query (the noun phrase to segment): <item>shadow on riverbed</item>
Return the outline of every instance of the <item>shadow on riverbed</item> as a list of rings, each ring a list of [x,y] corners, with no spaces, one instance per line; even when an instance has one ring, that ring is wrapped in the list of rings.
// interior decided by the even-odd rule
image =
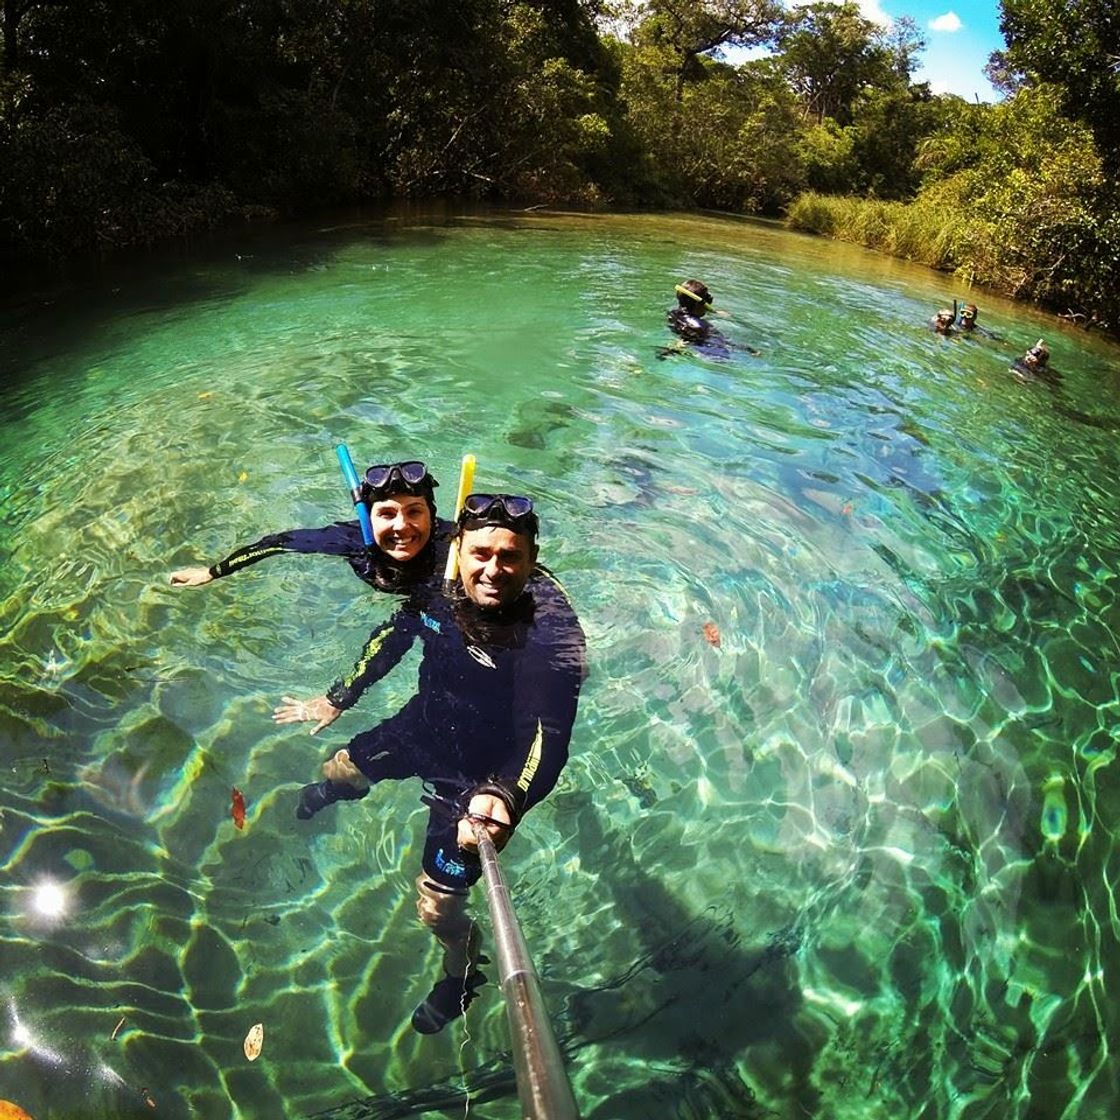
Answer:
[[[739,917],[725,901],[711,904],[699,915],[691,913],[664,886],[659,878],[636,863],[628,837],[607,830],[588,794],[576,792],[552,798],[559,819],[578,828],[581,864],[603,869],[598,881],[610,891],[614,914],[639,942],[643,951],[630,967],[599,986],[571,991],[553,1022],[570,1072],[580,1069],[584,1049],[600,1046],[594,1064],[618,1065],[620,1070],[640,1071],[640,1077],[615,1095],[585,1109],[585,1120],[644,1120],[649,1117],[717,1116],[747,1120],[769,1116],[737,1072],[735,1060],[747,1048],[765,1042],[788,1053],[797,1050],[792,1020],[801,999],[783,963],[799,949],[801,932],[789,927],[744,946]],[[454,1111],[516,1094],[511,1054],[506,1053],[452,1078],[400,1093],[376,1096],[312,1114],[316,1120],[396,1120],[436,1111]],[[789,1068],[790,1092],[811,1114],[818,1095],[809,1080],[808,1054],[803,1068]]]

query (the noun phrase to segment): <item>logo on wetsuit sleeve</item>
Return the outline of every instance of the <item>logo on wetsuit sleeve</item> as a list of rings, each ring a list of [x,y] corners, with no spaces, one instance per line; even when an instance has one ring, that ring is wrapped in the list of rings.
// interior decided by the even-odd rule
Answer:
[[[434,618],[422,610],[420,616],[422,623],[428,628],[437,633],[441,633],[441,626],[438,620]]]
[[[480,664],[485,667],[491,669],[497,669],[496,664],[488,654],[478,646],[467,644],[465,648],[469,655]]]
[[[446,855],[442,847],[437,850],[434,859],[435,865],[443,874],[456,878],[466,878],[466,866],[461,862]]]

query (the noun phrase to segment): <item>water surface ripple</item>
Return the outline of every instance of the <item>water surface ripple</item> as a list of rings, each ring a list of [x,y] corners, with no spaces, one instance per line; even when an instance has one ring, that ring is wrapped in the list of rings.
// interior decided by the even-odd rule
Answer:
[[[503,1009],[491,985],[463,1023],[423,1039],[407,1023],[439,964],[411,901],[425,818],[412,785],[389,785],[305,823],[293,818],[294,795],[325,753],[404,702],[416,684],[413,660],[319,740],[270,722],[280,695],[320,691],[355,656],[368,629],[390,611],[330,558],[280,558],[198,591],[171,591],[167,571],[216,558],[270,530],[346,517],[332,446],[344,439],[362,462],[420,456],[437,470],[447,511],[461,453],[479,455],[479,487],[525,491],[540,499],[543,557],[564,582],[588,631],[591,664],[569,765],[556,792],[527,818],[504,862],[587,1120],[720,1117],[1104,1120],[1117,1101],[1117,809],[1120,362],[1115,348],[992,297],[977,298],[993,339],[938,339],[924,321],[957,293],[945,278],[867,253],[724,218],[493,215],[280,231],[170,260],[152,259],[1,313],[0,359],[7,371],[0,449],[0,745],[6,778],[0,797],[0,1093],[41,1119],[86,1116],[390,1118],[425,1112],[516,1118]],[[693,275],[709,283],[734,353],[724,362],[691,353],[659,360],[674,283]],[[1024,382],[1008,366],[1045,332],[1058,378]],[[240,1044],[252,1023],[265,1024],[265,1054],[250,1066]],[[250,803],[244,832],[228,816],[233,785]]]

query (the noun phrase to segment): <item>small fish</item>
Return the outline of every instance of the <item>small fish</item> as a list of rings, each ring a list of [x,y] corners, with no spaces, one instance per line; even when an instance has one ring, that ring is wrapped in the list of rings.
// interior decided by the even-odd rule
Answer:
[[[243,795],[238,788],[233,787],[231,798],[231,815],[236,828],[240,830],[244,828],[246,809],[246,803]]]
[[[246,1058],[250,1061],[256,1060],[261,1053],[263,1047],[264,1033],[263,1024],[257,1023],[251,1027],[244,1040],[243,1047]]]
[[[853,510],[853,504],[849,502],[843,505],[840,511],[842,515],[850,515]]]
[[[721,647],[721,637],[720,632],[716,624],[711,621],[707,621],[703,627],[703,636],[711,645],[717,648]]]

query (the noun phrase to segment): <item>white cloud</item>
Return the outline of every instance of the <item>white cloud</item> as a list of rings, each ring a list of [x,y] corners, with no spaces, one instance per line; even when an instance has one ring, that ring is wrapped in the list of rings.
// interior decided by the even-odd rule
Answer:
[[[862,16],[884,28],[889,28],[893,23],[892,18],[882,9],[880,0],[858,0],[858,5]],[[803,6],[815,2],[815,0],[789,0],[789,4],[794,7]]]
[[[867,19],[883,27],[888,28],[893,24],[893,19],[882,8],[878,0],[859,0],[859,5],[862,15]]]
[[[952,10],[929,21],[929,28],[936,32],[942,32],[953,33],[959,31],[963,25],[961,20]]]

